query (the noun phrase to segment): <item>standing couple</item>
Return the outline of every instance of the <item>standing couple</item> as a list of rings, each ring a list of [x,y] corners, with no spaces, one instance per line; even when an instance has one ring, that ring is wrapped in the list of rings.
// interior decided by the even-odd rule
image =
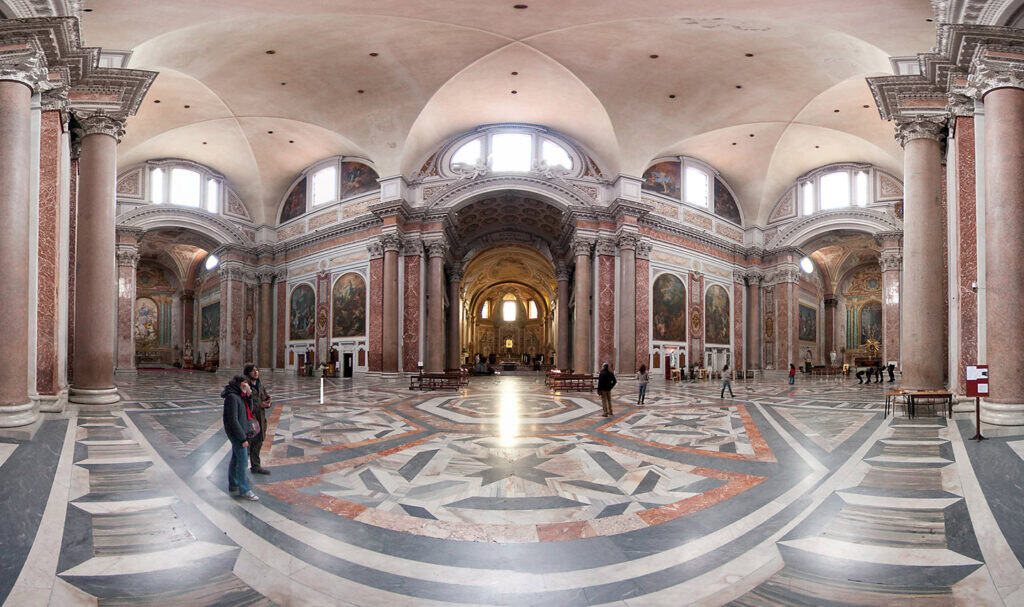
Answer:
[[[224,398],[223,419],[224,428],[233,449],[228,470],[229,492],[236,496],[252,501],[257,501],[258,497],[252,492],[249,479],[246,473],[247,461],[251,466],[251,473],[269,475],[270,471],[261,466],[260,453],[266,430],[266,411],[271,405],[271,398],[260,382],[258,368],[252,364],[247,364],[243,370],[243,374],[235,377],[226,385],[220,396]]]

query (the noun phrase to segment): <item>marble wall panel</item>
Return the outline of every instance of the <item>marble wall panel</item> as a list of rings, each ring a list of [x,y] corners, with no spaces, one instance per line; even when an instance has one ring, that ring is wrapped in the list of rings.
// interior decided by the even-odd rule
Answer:
[[[69,243],[68,300],[68,336],[66,369],[67,379],[69,383],[73,380],[73,364],[74,350],[76,289],[75,284],[76,274],[75,269],[76,265],[77,213],[77,187],[79,162],[78,158],[72,158],[70,172],[69,221],[69,231],[68,235]]]
[[[407,372],[416,372],[418,368],[419,356],[420,314],[420,307],[422,294],[421,287],[421,257],[417,255],[404,256],[404,281],[403,340],[403,369]]]
[[[636,368],[643,364],[650,368],[649,352],[650,348],[649,337],[649,311],[650,307],[649,296],[649,260],[637,258],[635,275],[636,279],[635,291],[636,297],[635,311],[636,315]],[[623,287],[628,288],[628,285]]]
[[[979,363],[978,334],[978,306],[977,295],[970,286],[978,280],[977,263],[975,127],[973,117],[958,117],[956,127],[956,180],[958,191],[957,226],[959,246],[956,272],[957,276],[959,348],[957,363],[955,390],[962,395],[966,390],[965,365]]]
[[[598,332],[598,365],[607,362],[613,364],[616,359],[616,351],[614,335],[615,311],[615,257],[611,255],[598,255],[598,293],[597,310]]]
[[[382,371],[383,353],[382,327],[383,291],[383,258],[370,259],[369,266],[370,278],[369,282],[370,298],[370,313],[368,321],[368,370],[372,372],[378,372]]]
[[[42,113],[41,120],[39,166],[38,245],[38,268],[36,352],[36,391],[42,395],[55,395],[60,389],[58,382],[58,350],[57,345],[58,325],[58,257],[60,249],[60,196],[62,124],[59,111],[47,111]]]
[[[118,275],[117,324],[117,348],[116,369],[121,370],[135,369],[134,312],[136,303],[136,267],[129,265],[119,265],[117,269]]]
[[[776,363],[776,368],[787,369],[792,362],[790,350],[790,333],[789,312],[791,284],[783,283],[776,286],[775,290],[775,327],[776,347],[774,359]]]
[[[279,280],[277,284],[276,323],[275,333],[276,337],[276,368],[285,368],[285,355],[287,320],[287,305],[286,301],[287,297],[287,283]]]
[[[690,337],[689,342],[689,364],[703,364],[704,334],[704,315],[703,311],[704,305],[704,276],[700,274],[690,273],[687,294],[689,301],[689,312],[687,318],[687,333]]]
[[[743,324],[744,320],[743,303],[745,291],[745,287],[743,283],[734,283],[732,300],[733,304],[733,329],[732,333],[733,355],[733,362],[732,366],[734,370],[740,370],[753,367],[744,358],[744,341]]]
[[[330,272],[322,271],[317,273],[316,278],[315,333],[315,364],[328,361],[329,357],[328,352],[329,348],[330,328],[329,318],[330,314],[330,301],[331,277]]]

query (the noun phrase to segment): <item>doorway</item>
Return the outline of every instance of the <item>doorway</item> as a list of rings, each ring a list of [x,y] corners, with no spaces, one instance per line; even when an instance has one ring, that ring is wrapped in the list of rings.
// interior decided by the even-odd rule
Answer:
[[[353,375],[353,353],[343,353],[343,378],[351,378]]]

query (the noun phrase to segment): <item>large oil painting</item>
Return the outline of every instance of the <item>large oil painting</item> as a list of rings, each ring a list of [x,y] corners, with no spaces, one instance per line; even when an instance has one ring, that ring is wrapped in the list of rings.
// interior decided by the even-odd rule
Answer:
[[[378,176],[374,170],[368,166],[357,162],[342,162],[341,167],[341,199],[343,199],[361,194],[378,189],[379,186],[377,182]]]
[[[707,343],[716,344],[728,344],[730,340],[730,299],[726,289],[718,285],[712,285],[705,294],[705,337]]]
[[[306,211],[306,178],[302,178],[293,188],[289,194],[282,208],[280,219],[280,224],[300,216]]]
[[[816,330],[817,326],[816,322],[817,309],[801,304],[799,306],[799,328],[798,332],[800,341],[812,342],[816,341]]]
[[[135,326],[134,331],[135,335],[136,347],[142,349],[153,347],[157,345],[159,337],[159,308],[153,300],[147,297],[141,297],[136,300],[135,309]]]
[[[653,282],[652,304],[653,340],[663,341],[686,342],[686,297],[685,288],[679,278],[671,274],[662,274]]]
[[[681,180],[681,164],[677,161],[667,161],[657,163],[646,170],[643,175],[643,189],[677,199],[681,198],[680,184]]]
[[[332,336],[336,338],[345,337],[361,336],[365,335],[366,288],[364,279],[358,273],[347,273],[336,281],[332,290]]]
[[[882,307],[880,302],[872,302],[861,306],[859,323],[860,331],[860,345],[864,345],[870,340],[881,342],[882,338]]]
[[[738,225],[741,225],[741,217],[736,203],[732,195],[722,181],[716,178],[714,192],[714,213],[720,217]]]
[[[314,339],[315,331],[315,293],[311,286],[304,284],[295,288],[291,293],[290,306],[290,340],[309,340]]]
[[[201,311],[201,332],[200,336],[202,340],[213,340],[219,338],[220,330],[220,302],[217,302],[204,306]]]

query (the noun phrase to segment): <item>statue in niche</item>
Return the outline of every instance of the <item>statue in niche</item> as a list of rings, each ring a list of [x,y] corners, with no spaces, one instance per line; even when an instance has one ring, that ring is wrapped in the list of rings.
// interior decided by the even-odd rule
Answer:
[[[194,362],[192,345],[190,340],[186,340],[183,350],[182,368],[187,369],[192,369],[194,366]]]
[[[513,341],[510,337],[506,337],[505,342],[504,341],[507,356],[511,356],[512,352],[513,345]]]
[[[184,346],[183,351],[183,356],[188,359],[192,359],[193,355],[193,351],[191,341],[187,339]]]

